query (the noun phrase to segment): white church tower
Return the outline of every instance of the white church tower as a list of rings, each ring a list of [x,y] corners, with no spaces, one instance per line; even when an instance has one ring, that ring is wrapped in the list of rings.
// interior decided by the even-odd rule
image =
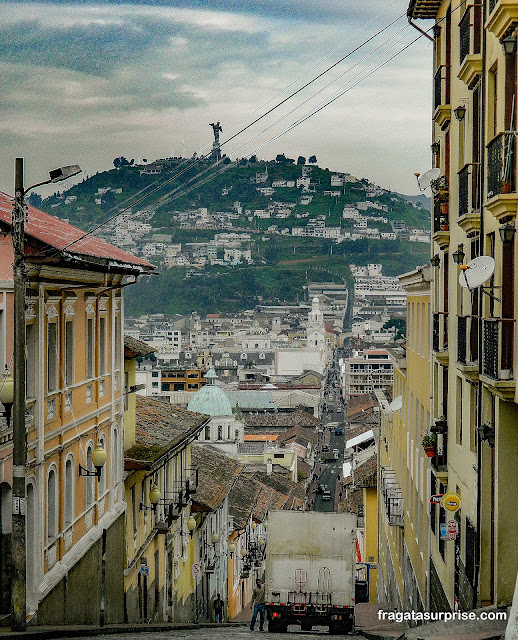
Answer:
[[[314,297],[312,301],[312,308],[308,315],[308,319],[306,332],[307,340],[307,346],[310,348],[325,348],[325,326],[323,313],[320,308],[320,303],[318,297]]]

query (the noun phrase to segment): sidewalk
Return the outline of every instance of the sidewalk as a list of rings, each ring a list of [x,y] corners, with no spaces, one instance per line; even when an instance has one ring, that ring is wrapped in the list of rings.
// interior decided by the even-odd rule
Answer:
[[[118,634],[130,634],[146,632],[150,632],[155,633],[168,631],[224,627],[230,627],[243,626],[243,623],[237,622],[217,624],[213,623],[188,624],[172,623],[150,624],[119,624],[100,626],[79,626],[74,625],[55,627],[48,627],[28,626],[26,632],[13,632],[6,628],[0,628],[0,639],[3,640],[9,638],[29,638],[32,640],[42,640],[58,638],[71,638],[85,636],[92,636]]]
[[[408,624],[404,622],[399,623],[391,621],[378,619],[378,613],[383,607],[376,603],[362,603],[355,606],[356,629],[359,634],[370,640],[450,640],[500,640],[504,635],[507,622],[499,620],[495,621],[487,620],[458,620],[430,622],[422,625],[409,628]],[[495,606],[474,611],[478,613],[498,610]]]
[[[355,606],[355,627],[358,634],[370,640],[393,640],[401,637],[409,627],[406,623],[398,623],[386,620],[380,620],[377,612],[384,609],[379,603],[360,603]]]

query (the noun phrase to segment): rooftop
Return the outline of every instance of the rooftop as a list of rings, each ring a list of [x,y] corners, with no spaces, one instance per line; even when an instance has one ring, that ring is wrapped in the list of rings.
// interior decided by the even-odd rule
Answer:
[[[125,451],[125,469],[152,469],[154,464],[168,452],[183,443],[187,444],[190,438],[194,438],[201,430],[210,416],[194,413],[158,399],[136,395],[136,418],[135,443]]]
[[[319,423],[319,419],[307,412],[300,410],[289,412],[284,412],[261,414],[256,415],[248,414],[245,418],[245,426],[262,428],[267,427],[285,428],[289,429],[301,427],[315,428]]]
[[[217,510],[226,497],[239,474],[244,466],[208,445],[202,445],[194,444],[192,448],[192,464],[198,468],[199,472],[197,491],[193,498],[194,502],[211,511]]]
[[[133,358],[138,357],[143,357],[150,354],[155,352],[155,348],[142,341],[132,337],[125,335],[124,338],[124,353],[125,357]]]

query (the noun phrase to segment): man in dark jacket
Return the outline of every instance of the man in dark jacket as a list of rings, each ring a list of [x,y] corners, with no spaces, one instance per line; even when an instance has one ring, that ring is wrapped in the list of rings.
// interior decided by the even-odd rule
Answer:
[[[250,630],[254,631],[255,622],[259,613],[260,619],[259,623],[260,625],[260,631],[264,631],[265,603],[265,591],[260,579],[256,579],[256,586],[253,590],[252,595],[252,600],[253,614],[250,625]]]

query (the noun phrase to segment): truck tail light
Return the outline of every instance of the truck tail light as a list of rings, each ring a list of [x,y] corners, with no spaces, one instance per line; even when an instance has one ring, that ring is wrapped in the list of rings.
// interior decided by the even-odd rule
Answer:
[[[273,618],[277,618],[279,617],[279,613],[277,612],[273,612],[272,615]]]

